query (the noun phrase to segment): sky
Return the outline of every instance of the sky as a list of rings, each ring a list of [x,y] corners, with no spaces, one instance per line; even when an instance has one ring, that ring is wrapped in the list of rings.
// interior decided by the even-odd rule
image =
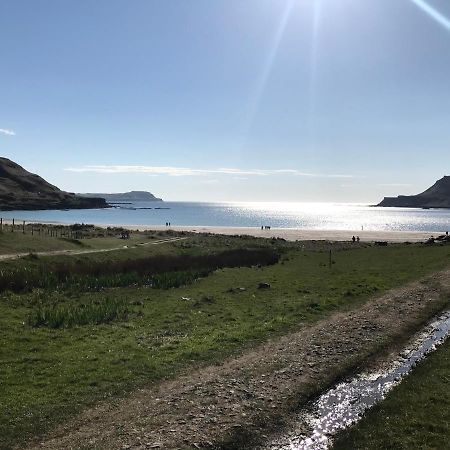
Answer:
[[[450,119],[450,1],[444,0],[59,0],[0,0],[0,153],[70,192],[119,192],[145,189],[166,200],[209,201],[378,202],[383,196],[419,193],[444,175],[449,175]]]

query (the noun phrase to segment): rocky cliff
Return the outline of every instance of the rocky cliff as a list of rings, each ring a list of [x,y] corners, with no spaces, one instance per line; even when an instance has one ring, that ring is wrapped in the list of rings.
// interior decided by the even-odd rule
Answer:
[[[35,210],[58,209],[79,209],[104,208],[108,206],[105,200],[97,198],[81,198],[72,193],[65,192],[52,185],[39,176],[31,173],[9,159],[0,157],[0,210]]]
[[[400,207],[423,208],[450,208],[450,176],[444,176],[442,179],[438,180],[435,184],[425,191],[417,195],[392,197],[386,197],[376,206],[387,207]]]

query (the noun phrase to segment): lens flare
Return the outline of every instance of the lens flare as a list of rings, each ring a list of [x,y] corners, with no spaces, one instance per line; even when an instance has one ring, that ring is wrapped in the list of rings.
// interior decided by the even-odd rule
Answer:
[[[438,11],[423,0],[411,0],[412,2],[433,19],[448,30],[450,31],[450,20]]]
[[[256,113],[257,115],[261,100],[274,65],[278,51],[286,29],[295,1],[296,0],[287,0],[286,5],[281,16],[278,26],[274,35],[261,73],[257,81],[248,110],[245,126],[246,135],[252,126]]]
[[[316,138],[316,105],[317,83],[317,72],[319,53],[319,42],[320,24],[322,8],[322,4],[321,0],[315,0],[313,7],[313,13],[311,46],[310,63],[309,95],[308,127],[310,145],[314,150]]]

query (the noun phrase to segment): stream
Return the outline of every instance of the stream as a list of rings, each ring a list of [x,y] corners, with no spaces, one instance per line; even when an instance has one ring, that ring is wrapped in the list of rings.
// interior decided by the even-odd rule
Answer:
[[[277,437],[263,447],[267,450],[324,450],[332,447],[332,438],[338,432],[354,424],[360,420],[365,411],[384,399],[387,393],[412,371],[414,367],[438,346],[443,343],[450,334],[450,310],[438,316],[420,332],[416,335],[408,346],[399,354],[383,365],[383,368],[372,372],[364,372],[357,375],[348,380],[338,384],[326,392],[304,410],[298,413],[294,419],[293,424],[284,435]],[[305,433],[305,424],[309,431]]]

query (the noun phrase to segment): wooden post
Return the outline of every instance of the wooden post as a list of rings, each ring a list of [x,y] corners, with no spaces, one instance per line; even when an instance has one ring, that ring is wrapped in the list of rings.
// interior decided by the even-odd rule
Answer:
[[[0,218],[0,230],[2,233],[3,229],[3,218]]]
[[[25,221],[23,221],[23,228],[22,226],[23,230],[23,234],[25,234]]]
[[[11,232],[14,232],[15,220],[13,217],[12,222],[12,227]]]
[[[331,270],[332,264],[332,251],[330,248],[329,253],[329,267]]]

